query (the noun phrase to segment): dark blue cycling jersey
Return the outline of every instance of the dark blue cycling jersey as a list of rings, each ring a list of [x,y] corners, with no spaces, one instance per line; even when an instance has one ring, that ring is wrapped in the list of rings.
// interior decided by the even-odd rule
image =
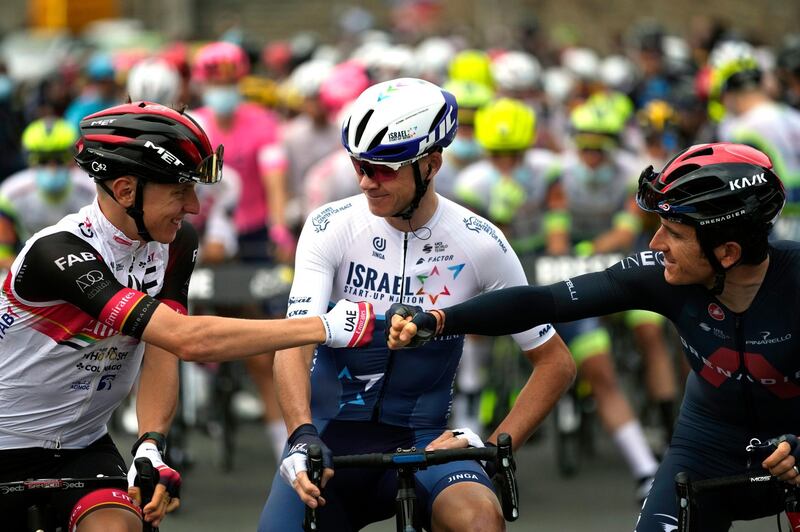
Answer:
[[[692,371],[689,377],[672,447],[659,471],[651,495],[644,508],[637,531],[670,531],[677,512],[674,487],[674,473],[684,469],[695,479],[736,474],[744,471],[746,461],[745,448],[751,437],[766,438],[800,431],[800,314],[796,309],[800,308],[800,242],[771,242],[769,266],[761,286],[749,308],[740,314],[732,311],[701,285],[669,285],[664,278],[663,255],[647,250],[625,259],[605,271],[587,274],[544,287],[516,287],[483,295],[446,310],[445,334],[471,333],[493,335],[507,334],[543,321],[561,322],[637,308],[659,312],[674,322]],[[775,511],[763,506],[763,516]],[[759,514],[757,508],[746,515]]]
[[[369,347],[356,349],[334,349],[320,345],[315,355],[312,370],[312,410],[314,418],[350,421],[364,421],[373,420],[402,427],[429,428],[445,428],[450,409],[452,384],[462,352],[463,336],[440,338],[427,344],[424,349],[412,349],[393,353],[388,351],[383,334],[376,334]],[[384,319],[378,318],[375,330],[383,331]]]

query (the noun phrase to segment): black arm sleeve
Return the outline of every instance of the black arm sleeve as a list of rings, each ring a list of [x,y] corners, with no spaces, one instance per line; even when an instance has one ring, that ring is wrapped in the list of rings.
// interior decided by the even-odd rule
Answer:
[[[542,323],[553,322],[558,323],[634,309],[652,310],[670,317],[675,314],[673,299],[660,292],[670,290],[663,276],[663,268],[659,264],[640,266],[640,260],[632,264],[628,258],[604,271],[586,274],[550,285],[541,287],[525,286],[502,289],[484,294],[444,310],[446,316],[443,334],[476,334],[496,336],[520,332]]]
[[[96,249],[78,237],[68,232],[59,232],[38,239],[26,253],[15,278],[14,289],[21,298],[33,302],[65,301],[92,317],[127,335],[139,338],[158,304],[154,299],[141,292],[123,286],[114,276]]]
[[[169,256],[164,278],[163,286],[156,298],[165,302],[172,308],[185,314],[188,301],[188,290],[190,280],[198,253],[198,233],[192,225],[184,221],[174,240],[169,247]],[[178,309],[171,303],[178,303]]]

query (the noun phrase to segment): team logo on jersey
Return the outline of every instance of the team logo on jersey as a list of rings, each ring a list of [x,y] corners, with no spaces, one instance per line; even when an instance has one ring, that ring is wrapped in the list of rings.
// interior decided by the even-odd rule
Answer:
[[[0,315],[0,340],[4,339],[6,335],[6,331],[15,323],[16,319],[20,318],[20,315],[13,311],[11,305],[9,305],[6,312]]]
[[[415,295],[427,295],[433,305],[436,303],[440,296],[449,296],[451,294],[446,284],[442,283],[441,288],[437,290],[431,288],[431,285],[438,283],[429,283],[428,288],[429,291],[426,291],[426,283],[432,279],[441,276],[438,266],[434,266],[432,270],[427,274],[417,275],[417,279],[421,282],[421,286]],[[465,264],[459,264],[457,265],[447,267],[447,269],[452,275],[452,279],[455,280],[464,268]]]
[[[497,230],[489,223],[474,216],[462,220],[467,229],[478,233],[483,232],[489,235],[492,239],[496,241],[503,252],[507,254],[507,247]]]
[[[714,303],[710,303],[708,307],[708,312],[709,316],[715,320],[719,321],[723,321],[725,318],[725,314],[722,308],[718,304]]]
[[[92,223],[87,216],[84,221],[78,224],[79,229],[81,233],[88,238],[92,238],[94,236],[94,232],[92,227]]]
[[[68,254],[62,257],[57,258],[54,263],[59,269],[61,271],[71,267],[76,263],[80,263],[98,260],[96,255],[91,252],[82,252],[78,254]]]
[[[346,405],[366,406],[366,404],[361,393],[365,393],[371,389],[384,375],[384,373],[357,375],[353,376],[346,365],[340,372],[337,377],[339,381],[345,381],[351,383],[359,382],[364,383],[363,392],[356,392],[354,397],[347,399],[341,398],[339,406],[340,409]]]
[[[315,232],[319,233],[325,231],[329,225],[330,219],[333,215],[348,209],[353,205],[349,202],[339,207],[332,207],[330,206],[325,208],[312,217],[312,222]]]
[[[374,250],[371,254],[375,257],[385,260],[385,257],[383,253],[386,249],[386,239],[381,237],[373,237],[372,243]]]
[[[112,386],[112,382],[113,382],[117,374],[106,374],[102,375],[98,383],[97,390],[99,391],[106,390],[110,390]]]

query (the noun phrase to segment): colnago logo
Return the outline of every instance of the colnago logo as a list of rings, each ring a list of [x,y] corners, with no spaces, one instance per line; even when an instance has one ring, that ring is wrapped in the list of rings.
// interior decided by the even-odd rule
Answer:
[[[145,143],[145,147],[151,148],[157,151],[161,157],[164,161],[175,166],[182,166],[185,164],[173,154],[164,148],[155,144],[148,140]]]
[[[767,184],[767,180],[765,178],[763,173],[754,175],[749,178],[746,177],[738,179],[732,180],[729,184],[730,190],[739,190],[747,187],[765,184]]]
[[[448,131],[451,131],[454,126],[455,114],[453,107],[449,107],[446,113],[445,119],[440,123],[439,127],[430,133],[426,138],[421,140],[418,149],[417,155],[421,155],[423,153],[435,142],[445,137]]]

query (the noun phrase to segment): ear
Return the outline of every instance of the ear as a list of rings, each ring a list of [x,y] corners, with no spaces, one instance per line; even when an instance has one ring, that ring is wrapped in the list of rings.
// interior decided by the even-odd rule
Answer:
[[[134,204],[135,198],[137,181],[135,177],[131,176],[124,176],[113,180],[110,185],[110,188],[113,193],[116,200],[120,205],[126,208],[130,207]]]
[[[728,268],[736,264],[741,260],[742,254],[742,250],[741,245],[735,242],[727,242],[720,245],[715,248],[714,252],[718,260],[723,267],[724,268]]]
[[[443,163],[442,152],[436,151],[430,154],[427,159],[428,159],[426,166],[426,179],[429,179],[437,174]]]

